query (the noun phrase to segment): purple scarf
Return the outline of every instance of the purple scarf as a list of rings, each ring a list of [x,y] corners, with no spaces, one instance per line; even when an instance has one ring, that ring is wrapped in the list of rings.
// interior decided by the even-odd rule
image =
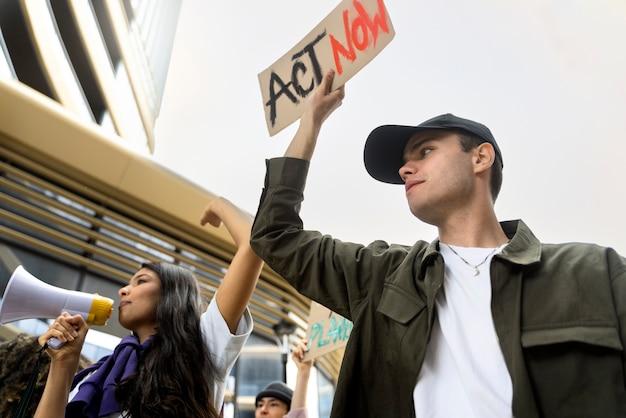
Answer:
[[[94,364],[76,374],[72,384],[71,390],[88,375],[93,372],[81,385],[76,395],[66,407],[66,418],[86,417],[91,418],[105,417],[114,413],[121,413],[120,406],[115,397],[116,385],[136,372],[138,361],[138,355],[149,346],[152,338],[148,338],[142,345],[135,336],[130,335],[123,338],[114,351],[112,355],[104,357]]]

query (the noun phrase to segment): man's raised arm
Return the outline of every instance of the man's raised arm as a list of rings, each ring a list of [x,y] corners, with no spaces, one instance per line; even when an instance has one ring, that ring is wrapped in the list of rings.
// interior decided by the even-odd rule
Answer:
[[[343,86],[331,92],[332,82],[334,78],[334,73],[331,69],[323,78],[321,83],[308,100],[306,109],[300,120],[299,128],[293,139],[285,152],[285,157],[296,158],[310,161],[314,151],[317,139],[323,123],[332,112],[341,105],[343,99],[345,94]]]
[[[379,242],[367,247],[357,244],[345,243],[314,231],[303,230],[303,224],[299,214],[309,163],[314,151],[318,135],[325,119],[340,105],[344,95],[343,87],[331,92],[331,87],[334,73],[328,72],[309,100],[298,130],[286,152],[285,157],[268,160],[265,183],[258,211],[253,225],[251,243],[252,248],[270,267],[293,285],[299,292],[347,318],[352,319],[354,311],[367,294],[371,278],[376,276],[376,271],[385,268],[384,257],[378,257],[374,266],[372,255],[386,251],[386,244]]]

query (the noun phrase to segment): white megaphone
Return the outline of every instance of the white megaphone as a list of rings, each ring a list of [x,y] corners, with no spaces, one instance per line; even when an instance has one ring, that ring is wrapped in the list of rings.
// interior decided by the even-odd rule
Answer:
[[[50,285],[41,281],[27,271],[20,265],[14,271],[6,287],[0,307],[0,324],[6,323],[23,319],[40,318],[54,319],[65,311],[72,315],[80,314],[88,324],[99,325],[104,325],[112,313],[113,300],[102,296],[64,289]],[[57,349],[64,344],[56,338],[51,338],[48,342],[48,346]]]

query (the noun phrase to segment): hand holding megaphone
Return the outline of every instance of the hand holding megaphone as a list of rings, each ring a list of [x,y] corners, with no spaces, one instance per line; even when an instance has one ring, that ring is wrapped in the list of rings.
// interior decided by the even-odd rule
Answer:
[[[5,290],[0,310],[0,324],[23,319],[40,318],[57,318],[64,312],[74,315],[80,315],[87,324],[104,325],[111,315],[113,303],[112,299],[93,294],[68,290],[46,284],[27,272],[22,266],[18,266],[13,273]],[[48,342],[48,347],[59,349],[64,343],[56,338],[51,338]]]
[[[48,350],[48,354],[56,361],[61,359],[76,363],[79,359],[86,335],[89,327],[80,314],[72,315],[66,312],[57,317],[45,332],[38,339],[39,344],[42,346],[46,345],[54,350]],[[50,341],[56,340],[60,345],[51,346]]]

